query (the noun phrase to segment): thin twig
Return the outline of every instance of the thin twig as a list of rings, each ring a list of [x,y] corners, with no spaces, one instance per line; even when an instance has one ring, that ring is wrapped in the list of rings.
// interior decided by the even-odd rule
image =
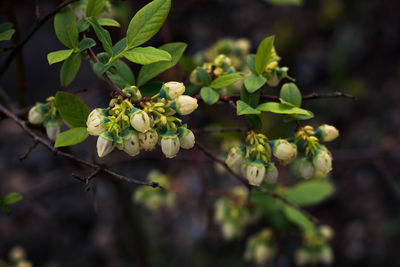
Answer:
[[[203,153],[213,160],[220,164],[231,174],[250,190],[251,189],[256,190],[263,193],[280,200],[289,206],[297,210],[307,217],[308,218],[315,223],[319,223],[319,220],[308,212],[300,207],[294,203],[291,202],[282,196],[275,192],[262,188],[259,186],[250,185],[247,180],[247,179],[233,170],[222,160],[212,152],[197,141],[196,142],[196,147],[200,149]]]
[[[5,71],[8,67],[14,58],[23,47],[30,39],[37,30],[46,22],[51,18],[60,10],[66,6],[74,2],[79,1],[77,0],[66,0],[59,5],[54,9],[46,15],[40,19],[37,19],[27,35],[22,39],[22,41],[17,44],[3,62],[0,67],[0,76],[2,76]]]
[[[34,149],[38,144],[38,143],[36,140],[27,150],[23,155],[21,155],[19,159],[21,160],[19,161],[22,161],[28,157],[29,155]]]
[[[129,177],[121,175],[107,168],[103,168],[99,165],[77,157],[76,156],[63,151],[61,151],[53,147],[51,143],[47,140],[39,136],[34,132],[27,126],[27,122],[20,119],[13,113],[4,106],[0,104],[0,111],[8,117],[16,122],[34,141],[39,143],[52,152],[57,155],[71,160],[92,169],[101,169],[101,171],[112,176],[113,177],[125,181],[141,185],[144,185],[164,189],[159,183],[153,182],[147,182],[139,180]]]

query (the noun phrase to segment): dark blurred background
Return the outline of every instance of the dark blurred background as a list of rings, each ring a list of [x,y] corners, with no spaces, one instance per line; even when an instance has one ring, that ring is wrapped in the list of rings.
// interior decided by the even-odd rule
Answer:
[[[335,125],[340,131],[340,139],[329,145],[334,155],[333,180],[337,188],[333,198],[309,210],[324,223],[332,226],[336,232],[332,244],[335,254],[335,266],[400,266],[398,250],[400,238],[399,190],[400,130],[400,48],[400,2],[396,0],[305,0],[301,6],[274,6],[262,0],[173,0],[171,12],[161,32],[148,43],[155,46],[179,40],[188,43],[187,55],[204,50],[223,37],[248,38],[252,43],[252,53],[261,40],[273,33],[276,37],[276,49],[282,60],[280,65],[290,67],[289,74],[295,78],[302,93],[341,91],[357,96],[357,102],[342,98],[311,100],[303,105],[317,115],[310,122],[314,126],[324,123]],[[18,245],[23,247],[34,266],[253,266],[242,261],[246,239],[224,242],[216,225],[209,225],[203,207],[199,174],[191,162],[199,160],[210,183],[217,186],[235,184],[230,176],[218,177],[207,159],[192,151],[181,152],[175,160],[164,160],[160,152],[143,153],[135,160],[116,152],[102,161],[121,173],[144,180],[150,170],[156,168],[173,176],[173,187],[178,197],[175,209],[169,212],[151,213],[131,201],[131,195],[136,186],[99,175],[96,183],[98,214],[93,210],[93,189],[86,193],[84,184],[72,178],[71,173],[87,176],[89,171],[57,157],[41,147],[36,148],[24,162],[17,160],[33,142],[11,120],[0,120],[0,194],[17,191],[25,198],[14,206],[10,218],[0,213],[0,259],[6,259],[11,248]],[[23,52],[29,105],[42,101],[60,89],[59,76],[60,64],[49,66],[46,59],[47,53],[64,48],[55,37],[52,20],[44,25],[24,47]],[[106,84],[94,75],[87,61],[83,63],[77,78],[67,89],[72,92],[85,90],[78,95],[92,108],[107,105],[109,89]],[[34,0],[1,0],[0,22],[10,20],[10,10],[5,10],[6,2],[12,3],[20,36],[25,36],[35,19]],[[203,127],[212,120],[224,120],[234,126],[233,116],[222,107],[208,107],[201,105],[202,113],[193,116],[189,123],[192,128]],[[17,100],[15,62],[0,79],[0,86],[13,100]],[[118,14],[123,21],[123,33],[132,14],[149,1],[123,1]],[[70,150],[75,154],[88,158],[95,139],[90,139]],[[292,266],[293,247],[289,246],[280,257],[276,266]],[[162,76],[163,80],[185,80],[185,73],[178,66]],[[45,15],[60,2],[52,0],[40,0],[40,12]],[[202,135],[202,141],[215,151],[219,149],[218,142]],[[111,29],[113,41],[119,40],[122,36],[119,29]]]

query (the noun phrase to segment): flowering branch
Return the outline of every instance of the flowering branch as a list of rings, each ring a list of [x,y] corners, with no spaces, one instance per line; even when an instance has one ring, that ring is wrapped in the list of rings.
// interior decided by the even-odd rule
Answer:
[[[0,104],[0,112],[16,122],[33,140],[35,143],[39,143],[52,152],[58,156],[64,157],[90,168],[94,170],[98,170],[120,180],[121,180],[141,185],[151,186],[151,187],[164,189],[159,183],[153,182],[147,182],[121,175],[109,169],[104,168],[100,165],[79,158],[69,153],[54,148],[52,144],[47,140],[39,136],[28,127],[26,121],[20,119],[12,112],[4,106]]]
[[[244,185],[250,190],[256,190],[265,194],[269,195],[274,198],[278,199],[286,204],[291,207],[294,208],[300,212],[305,216],[315,223],[319,223],[319,220],[307,211],[295,204],[291,202],[282,196],[277,193],[263,188],[259,186],[250,185],[247,180],[247,179],[233,170],[222,160],[211,151],[202,145],[197,141],[196,142],[196,147],[200,150],[207,156],[213,160],[220,164],[232,175],[236,178]]]

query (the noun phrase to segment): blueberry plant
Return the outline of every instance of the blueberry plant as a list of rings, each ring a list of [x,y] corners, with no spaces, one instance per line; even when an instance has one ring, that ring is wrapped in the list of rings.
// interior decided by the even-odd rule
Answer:
[[[328,243],[334,233],[329,226],[322,224],[303,208],[320,203],[333,194],[334,188],[329,176],[332,169],[332,155],[325,144],[336,139],[340,132],[330,124],[316,125],[303,122],[314,118],[313,112],[302,108],[302,102],[308,99],[325,97],[317,94],[302,95],[293,78],[288,75],[289,68],[280,64],[280,58],[274,44],[274,36],[267,37],[257,46],[256,53],[252,55],[250,42],[245,39],[222,39],[208,49],[191,56],[187,78],[181,81],[159,81],[158,75],[180,63],[187,45],[181,42],[167,43],[157,48],[145,45],[161,28],[170,10],[172,0],[153,0],[136,13],[130,21],[125,37],[120,40],[112,40],[107,27],[120,27],[120,23],[112,18],[112,4],[105,0],[69,1],[58,9],[54,17],[55,35],[66,48],[47,54],[47,60],[50,65],[63,62],[60,73],[61,90],[50,96],[43,103],[37,102],[28,112],[29,125],[1,104],[0,111],[20,125],[34,140],[58,155],[77,161],[93,170],[89,176],[81,179],[87,182],[102,171],[116,178],[143,185],[134,192],[134,201],[142,204],[152,212],[174,208],[175,198],[173,192],[169,190],[174,180],[166,174],[156,171],[149,173],[149,182],[123,176],[111,170],[68,153],[58,148],[76,145],[90,136],[97,137],[97,157],[112,157],[119,150],[133,157],[138,157],[140,152],[154,150],[158,145],[166,158],[175,158],[181,149],[201,151],[217,165],[215,171],[223,179],[229,175],[238,180],[242,185],[226,189],[214,199],[214,222],[221,230],[222,237],[228,241],[247,238],[243,259],[262,266],[275,258],[278,252],[277,234],[300,233],[301,243],[292,257],[298,266],[333,263],[333,252]],[[195,133],[206,129],[191,129],[187,117],[193,113],[202,113],[207,107],[221,103],[228,109],[233,109],[238,127],[244,127],[243,136],[225,143],[219,148],[207,148],[196,140]],[[90,110],[79,97],[66,91],[80,70],[82,59],[88,61],[97,77],[107,83],[111,91],[109,102]],[[263,129],[263,122],[272,116],[280,116],[282,123],[293,125],[293,132],[286,136],[272,136]],[[0,209],[8,214],[12,211],[9,205],[22,198],[14,192],[0,198]],[[0,41],[10,39],[14,31],[10,24],[0,24]],[[43,125],[48,139],[38,135],[30,129],[31,125]],[[246,236],[246,228],[251,225],[258,225],[262,221],[264,225],[254,235]],[[283,182],[280,173],[287,170],[297,178]],[[127,62],[141,65],[139,72],[135,75]],[[273,87],[280,88],[279,95],[265,94]],[[96,39],[86,37],[89,32],[94,33]],[[224,132],[230,130],[221,128],[213,131]],[[93,47],[103,50],[95,54]],[[63,124],[67,130],[61,132]]]

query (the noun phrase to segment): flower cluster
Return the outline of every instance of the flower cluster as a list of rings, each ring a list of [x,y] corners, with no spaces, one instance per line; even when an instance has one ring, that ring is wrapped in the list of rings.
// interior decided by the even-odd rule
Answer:
[[[266,67],[264,72],[264,76],[268,79],[267,80],[268,85],[274,87],[278,85],[282,79],[286,78],[294,81],[294,79],[287,74],[287,73],[289,69],[288,67],[279,67],[279,62],[281,58],[277,55],[275,48],[276,47],[272,47],[272,54],[270,58],[269,62]]]
[[[246,226],[257,219],[257,214],[253,211],[246,207],[247,191],[245,187],[238,186],[233,188],[231,197],[222,197],[218,199],[215,203],[215,215],[214,219],[221,227],[223,237],[227,240],[231,240],[235,238],[240,237],[243,233]]]
[[[303,246],[296,251],[295,256],[295,261],[296,265],[300,266],[311,265],[316,265],[320,264],[329,265],[333,263],[334,257],[331,247],[326,243],[333,238],[333,232],[332,228],[326,225],[322,225],[313,232],[305,233],[303,237]]]
[[[100,158],[110,153],[116,147],[120,150],[122,150],[131,156],[135,156],[139,153],[141,149],[148,150],[153,150],[158,143],[161,147],[162,151],[167,158],[174,158],[181,148],[188,149],[194,147],[195,139],[193,132],[188,129],[187,126],[182,124],[182,120],[173,114],[187,115],[193,112],[198,106],[197,99],[183,94],[185,91],[185,87],[183,83],[175,82],[167,82],[161,87],[160,92],[150,99],[143,99],[139,89],[133,85],[122,90],[130,98],[128,99],[118,96],[110,101],[109,107],[105,109],[97,108],[92,111],[89,116],[87,122],[87,130],[90,135],[99,136],[97,142],[97,151]],[[137,103],[135,107],[132,103]]]
[[[28,121],[32,124],[38,125],[42,124],[46,129],[47,136],[50,140],[55,141],[57,137],[60,132],[63,121],[60,116],[59,112],[57,110],[55,103],[55,99],[53,96],[46,99],[46,103],[37,102],[35,106],[30,109],[28,115]]]
[[[132,197],[135,202],[143,204],[147,209],[153,212],[157,212],[163,209],[172,209],[175,203],[175,199],[174,194],[170,192],[171,186],[170,182],[168,177],[157,170],[152,170],[148,175],[148,181],[156,182],[162,185],[166,190],[156,189],[146,186],[142,186],[137,189],[134,193]]]
[[[273,240],[273,234],[271,230],[267,228],[257,233],[249,238],[246,244],[246,250],[244,256],[245,260],[250,261],[254,261],[258,265],[263,265],[272,259],[275,253],[275,246]]]
[[[0,259],[0,266],[4,266],[5,267],[9,266],[22,267],[32,267],[33,265],[31,261],[27,259],[27,257],[25,249],[19,246],[16,246],[11,248],[8,255],[9,261],[9,263]]]

